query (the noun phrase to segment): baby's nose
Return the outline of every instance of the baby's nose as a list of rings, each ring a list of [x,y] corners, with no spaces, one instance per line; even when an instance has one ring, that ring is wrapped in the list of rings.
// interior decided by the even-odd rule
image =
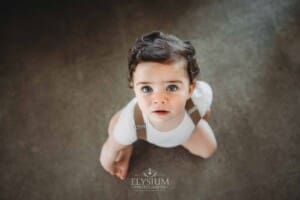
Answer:
[[[162,93],[158,93],[160,94],[156,94],[153,99],[153,102],[156,104],[166,104],[168,102],[168,98],[166,94]]]

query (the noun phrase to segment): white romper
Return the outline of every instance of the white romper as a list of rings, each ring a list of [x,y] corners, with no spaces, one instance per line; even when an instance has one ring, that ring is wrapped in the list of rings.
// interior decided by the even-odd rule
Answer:
[[[147,118],[143,112],[143,117],[146,127],[147,138],[145,139],[149,142],[158,146],[168,148],[178,146],[184,143],[189,137],[193,130],[195,126],[193,122],[189,116],[186,111],[184,118],[180,124],[175,128],[169,131],[165,132],[160,131],[153,127],[150,122]],[[138,139],[135,127],[134,112],[134,108],[137,102],[137,98],[134,98],[121,110],[119,118],[115,126],[113,131],[113,135],[116,141],[121,144],[125,145],[129,145],[133,143]],[[192,95],[192,101],[196,106],[202,118],[206,112],[210,107],[212,103],[213,97],[213,93],[211,88],[209,84],[205,82],[201,81],[196,81],[196,87]]]

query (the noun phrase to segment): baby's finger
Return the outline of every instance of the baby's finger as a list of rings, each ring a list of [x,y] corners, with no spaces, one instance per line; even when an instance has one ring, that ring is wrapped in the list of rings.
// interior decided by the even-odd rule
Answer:
[[[111,175],[114,175],[121,179],[122,180],[124,180],[126,176],[126,170],[124,170],[122,166],[121,167],[120,163],[115,162],[114,165],[113,170],[113,174]]]
[[[124,180],[126,178],[127,174],[126,170],[125,170],[121,168],[119,168],[119,170],[117,174],[118,177],[122,180]]]
[[[123,171],[121,178],[123,181],[127,176],[127,171]]]
[[[117,177],[121,179],[122,179],[122,173],[120,169],[116,174]]]

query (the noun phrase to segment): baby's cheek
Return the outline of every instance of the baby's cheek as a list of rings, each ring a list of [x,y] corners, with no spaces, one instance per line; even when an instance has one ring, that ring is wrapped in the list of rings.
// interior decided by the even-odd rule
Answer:
[[[146,100],[141,98],[142,99],[138,99],[138,103],[140,107],[140,108],[142,111],[146,111],[147,110],[149,106]]]

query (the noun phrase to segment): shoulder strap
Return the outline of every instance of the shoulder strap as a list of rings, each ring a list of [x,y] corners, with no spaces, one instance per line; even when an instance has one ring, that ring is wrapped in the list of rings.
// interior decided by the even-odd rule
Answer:
[[[134,114],[135,126],[138,140],[139,139],[146,140],[146,126],[143,118],[142,113],[138,105],[138,103],[136,103],[134,110]]]
[[[134,110],[134,116],[135,126],[138,140],[139,139],[146,140],[146,126],[143,118],[142,113],[138,105],[139,104],[136,104]],[[185,108],[187,112],[190,116],[195,125],[197,125],[197,124],[201,118],[201,116],[197,108],[194,104],[190,97],[190,99],[187,102]]]
[[[185,108],[187,112],[190,116],[195,125],[197,125],[201,118],[201,116],[197,108],[194,104],[191,98],[189,100],[188,98]]]

